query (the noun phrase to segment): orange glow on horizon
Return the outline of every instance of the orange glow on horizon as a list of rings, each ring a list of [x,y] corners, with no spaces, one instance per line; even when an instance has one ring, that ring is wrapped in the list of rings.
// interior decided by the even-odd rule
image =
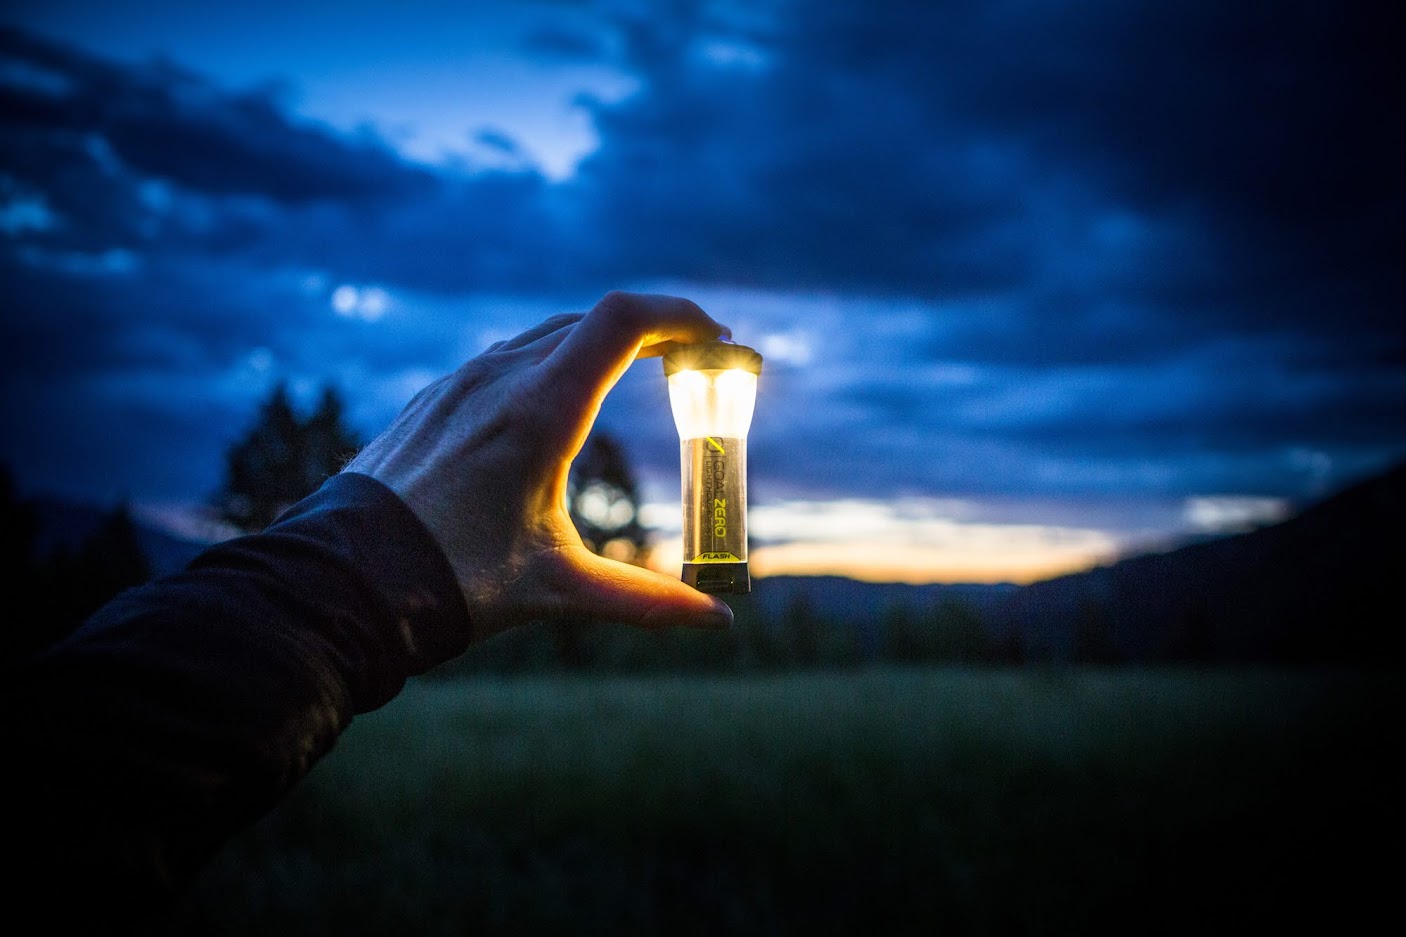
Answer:
[[[750,572],[755,579],[785,575],[808,576],[830,575],[871,582],[892,582],[918,585],[938,583],[1014,584],[1023,585],[1089,569],[1113,559],[1113,550],[1109,544],[1031,544],[1019,547],[1008,545],[1001,549],[967,549],[868,542],[842,546],[833,542],[797,542],[757,547],[749,554]],[[676,577],[680,574],[681,546],[669,539],[656,544],[650,556],[649,568]]]
[[[954,550],[949,548],[896,546],[885,544],[860,544],[850,550],[836,550],[834,543],[795,543],[760,548],[752,553],[752,573],[759,578],[775,575],[835,575],[864,581],[918,584],[941,583],[1012,583],[1022,585],[1088,569],[1109,558],[1099,550],[1048,547],[1034,547],[996,552]]]

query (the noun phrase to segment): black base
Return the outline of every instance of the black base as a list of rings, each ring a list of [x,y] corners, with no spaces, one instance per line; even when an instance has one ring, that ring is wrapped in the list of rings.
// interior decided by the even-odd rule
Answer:
[[[745,594],[750,592],[750,578],[747,562],[726,562],[722,563],[684,563],[682,569],[682,581],[702,592],[712,594]]]

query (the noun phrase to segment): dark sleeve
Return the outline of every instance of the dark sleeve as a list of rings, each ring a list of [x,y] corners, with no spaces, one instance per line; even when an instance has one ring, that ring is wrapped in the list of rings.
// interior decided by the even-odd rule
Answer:
[[[408,678],[464,651],[469,633],[468,612],[447,560],[426,528],[393,492],[367,476],[343,472],[260,533],[219,544],[202,553],[185,571],[117,596],[69,639],[9,675],[4,691],[11,815],[20,818],[9,855],[25,868],[15,895],[43,907],[44,920],[91,905],[118,919],[159,911],[188,887],[198,870],[230,836],[264,815],[331,747],[355,714],[379,708],[397,694]]]

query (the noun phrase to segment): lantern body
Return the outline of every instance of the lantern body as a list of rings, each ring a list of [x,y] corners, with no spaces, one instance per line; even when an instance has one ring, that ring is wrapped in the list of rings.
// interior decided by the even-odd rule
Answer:
[[[682,346],[664,357],[671,405],[680,440],[683,523],[683,581],[706,593],[749,593],[747,525],[747,437],[753,415],[761,358],[754,350],[724,341]]]

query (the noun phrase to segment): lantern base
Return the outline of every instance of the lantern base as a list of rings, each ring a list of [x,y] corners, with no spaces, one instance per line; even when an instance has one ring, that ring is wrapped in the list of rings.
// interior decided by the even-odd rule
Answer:
[[[681,580],[701,592],[712,594],[746,594],[750,592],[750,579],[747,562],[735,562],[683,563]]]

